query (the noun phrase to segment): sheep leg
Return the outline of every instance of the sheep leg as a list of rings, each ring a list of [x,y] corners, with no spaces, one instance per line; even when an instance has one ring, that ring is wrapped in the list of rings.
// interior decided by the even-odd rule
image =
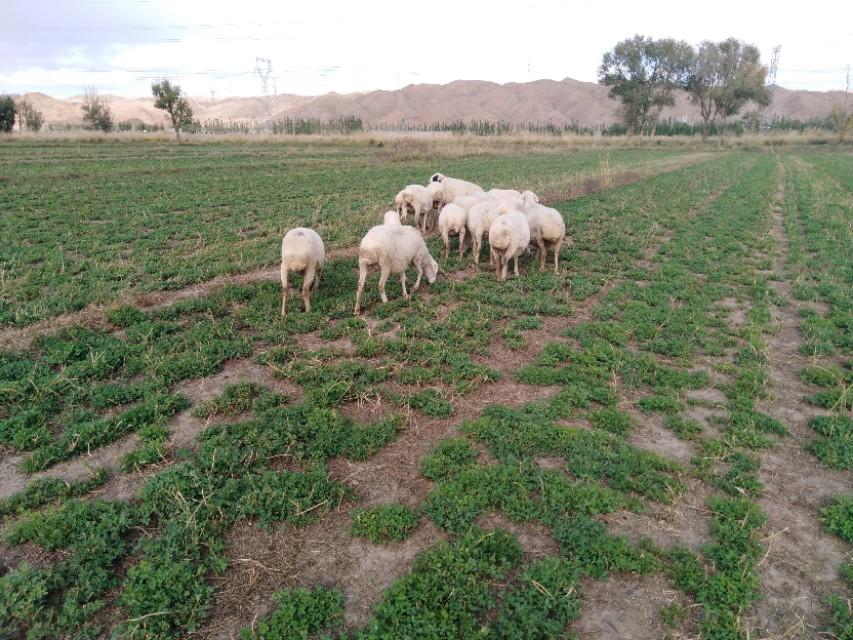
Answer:
[[[444,256],[445,259],[448,259],[449,256],[450,242],[448,230],[446,228],[442,230],[442,237],[444,244],[445,249]]]
[[[289,284],[288,281],[288,272],[289,270],[286,263],[282,262],[281,267],[282,296],[281,316],[284,317],[286,314],[286,307]]]
[[[554,247],[554,274],[558,273],[558,263],[560,250],[563,242],[563,238],[557,240]]]
[[[466,228],[463,226],[459,233],[459,255],[460,259],[463,257],[465,249],[466,235]]]
[[[379,282],[379,288],[381,299],[383,304],[389,302],[386,294],[385,287],[387,280],[390,274],[390,268],[384,266],[380,266],[381,270]]]
[[[423,273],[423,269],[419,261],[418,261],[416,265],[417,273],[417,277],[415,283],[413,287],[412,292],[413,293],[417,290],[420,284]]]
[[[303,282],[302,292],[302,296],[304,304],[305,312],[311,312],[310,297],[310,290],[315,278],[316,267],[312,265],[306,269]]]
[[[544,270],[546,262],[547,256],[547,250],[545,242],[543,238],[539,238],[537,241],[538,249],[540,256],[540,271]]]
[[[501,281],[505,281],[507,277],[507,273],[510,260],[508,253],[504,253],[504,254],[501,258]]]
[[[403,297],[408,300],[410,297],[407,291],[406,282],[406,271],[404,270],[401,274],[401,282]]]
[[[359,264],[359,278],[357,290],[354,314],[358,316],[360,312],[360,300],[366,281],[368,267],[367,264],[360,261]]]
[[[472,256],[474,264],[478,264],[480,256],[482,239],[477,237],[477,233],[472,233]]]
[[[517,278],[519,275],[519,271],[518,267],[519,261],[519,256],[517,253],[514,258],[514,274]]]

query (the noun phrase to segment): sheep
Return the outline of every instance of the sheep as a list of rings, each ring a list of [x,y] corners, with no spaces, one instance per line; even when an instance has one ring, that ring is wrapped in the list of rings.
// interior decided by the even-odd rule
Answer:
[[[400,217],[397,211],[389,210],[384,215],[383,224],[388,225],[400,225],[401,223]]]
[[[467,217],[467,210],[455,202],[443,206],[438,218],[438,229],[442,237],[445,249],[444,256],[445,260],[449,257],[450,243],[450,235],[458,235],[459,239],[459,255],[460,259],[464,255]]]
[[[473,206],[482,202],[494,201],[483,192],[472,195],[458,196],[452,200],[453,203],[458,205],[463,208],[466,212]]]
[[[355,304],[355,316],[360,314],[360,300],[364,288],[369,266],[378,265],[380,269],[379,290],[383,304],[388,302],[385,290],[386,281],[391,273],[400,273],[404,299],[410,299],[406,286],[406,269],[413,263],[417,271],[417,277],[412,292],[416,291],[424,273],[429,283],[435,282],[439,269],[438,263],[431,256],[420,232],[415,227],[392,224],[376,225],[369,230],[362,240],[359,247],[359,278]]]
[[[488,195],[497,200],[514,199],[519,199],[523,196],[519,191],[512,189],[500,189],[494,188],[485,193]]]
[[[517,196],[523,201],[524,206],[532,206],[532,204],[539,204],[540,200],[537,194],[529,190],[527,190]]]
[[[472,256],[475,263],[479,263],[482,245],[482,241],[484,234],[488,232],[493,222],[499,216],[499,205],[495,202],[486,200],[478,203],[471,207],[468,211],[466,226],[472,243]]]
[[[441,182],[430,182],[426,187],[432,196],[433,199],[432,208],[425,218],[424,231],[435,226],[438,213],[446,203],[445,197],[444,188]]]
[[[560,212],[555,209],[538,204],[538,198],[530,192],[526,192],[523,201],[523,211],[527,218],[530,229],[530,242],[537,245],[540,257],[540,270],[544,270],[547,258],[547,247],[551,246],[554,252],[554,272],[558,273],[558,262],[560,250],[565,238],[565,222]]]
[[[445,202],[451,202],[455,197],[466,195],[472,195],[479,192],[484,192],[481,187],[473,183],[459,179],[447,177],[440,173],[431,175],[430,182],[438,182],[442,184],[444,189]]]
[[[400,216],[402,222],[406,222],[409,208],[412,209],[415,227],[420,226],[433,206],[433,195],[427,188],[420,185],[409,185],[399,192],[395,198],[395,206]]]
[[[497,280],[502,281],[506,279],[509,261],[514,258],[514,274],[518,277],[518,258],[528,247],[530,240],[530,229],[525,215],[518,210],[502,207],[499,215],[489,228],[489,238],[491,263],[495,267]]]
[[[309,292],[312,286],[315,290],[319,285],[320,275],[325,259],[325,250],[323,240],[313,229],[299,227],[289,230],[283,237],[281,252],[281,269],[282,297],[281,316],[285,317],[287,298],[289,289],[288,276],[290,271],[304,272],[302,292],[305,311],[309,313],[311,309]]]

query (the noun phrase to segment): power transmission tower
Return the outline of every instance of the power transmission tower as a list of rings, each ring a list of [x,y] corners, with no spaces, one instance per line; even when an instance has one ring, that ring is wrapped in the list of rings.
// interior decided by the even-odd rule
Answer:
[[[255,66],[254,70],[256,74],[260,78],[262,86],[262,90],[264,97],[268,96],[268,86],[269,78],[272,72],[272,62],[269,58],[255,57]]]
[[[768,85],[775,85],[777,80],[778,66],[781,48],[781,45],[776,45],[778,46],[774,47],[771,59],[770,69],[768,75]]]

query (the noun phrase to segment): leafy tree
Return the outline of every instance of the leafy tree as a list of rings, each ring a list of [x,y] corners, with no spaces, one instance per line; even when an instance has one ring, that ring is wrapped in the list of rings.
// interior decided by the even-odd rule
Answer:
[[[0,96],[0,132],[11,132],[14,126],[16,113],[17,111],[15,102],[10,96],[6,95],[7,96]]]
[[[94,88],[90,87],[85,90],[84,95],[84,101],[81,107],[83,112],[83,121],[86,128],[108,132],[112,131],[113,127],[113,121],[111,111],[109,105],[104,99],[99,96]]]
[[[41,129],[44,123],[44,116],[42,112],[34,109],[30,103],[25,101],[18,102],[19,123],[20,121],[28,130],[37,132]]]
[[[155,98],[154,107],[166,111],[176,134],[176,138],[180,142],[180,132],[182,127],[192,122],[193,111],[186,97],[182,95],[182,91],[179,85],[170,83],[167,79],[152,84],[152,94]]]
[[[702,42],[691,63],[685,86],[693,103],[699,107],[703,123],[702,138],[707,139],[711,126],[716,118],[725,119],[738,113],[748,101],[752,101],[763,107],[770,103],[770,94],[764,83],[768,68],[760,63],[760,53],[756,46],[731,38],[718,43],[707,41]]]
[[[653,136],[657,121],[663,108],[674,104],[673,91],[682,86],[686,78],[690,62],[694,55],[693,49],[687,42],[670,39],[655,40],[637,34],[632,38],[621,41],[612,50],[604,54],[599,72],[599,83],[610,87],[609,96],[622,101],[622,115],[631,135],[648,128]]]

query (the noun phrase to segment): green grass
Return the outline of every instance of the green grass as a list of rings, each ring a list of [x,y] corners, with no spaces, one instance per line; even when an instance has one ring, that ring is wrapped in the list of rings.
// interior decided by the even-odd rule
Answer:
[[[282,235],[287,228],[307,224],[315,228],[331,247],[355,245],[365,229],[387,209],[402,184],[423,183],[439,168],[448,175],[463,175],[488,187],[511,184],[544,187],[577,180],[579,174],[595,175],[605,155],[614,171],[685,155],[681,151],[624,150],[513,155],[475,155],[457,158],[400,158],[363,143],[337,142],[334,146],[303,143],[172,145],[144,141],[80,144],[69,141],[18,141],[0,145],[0,172],[3,176],[2,210],[7,213],[0,222],[0,236],[6,238],[0,257],[6,275],[0,295],[0,326],[22,326],[88,305],[113,302],[119,293],[175,289],[223,274],[242,272],[276,262]]]

